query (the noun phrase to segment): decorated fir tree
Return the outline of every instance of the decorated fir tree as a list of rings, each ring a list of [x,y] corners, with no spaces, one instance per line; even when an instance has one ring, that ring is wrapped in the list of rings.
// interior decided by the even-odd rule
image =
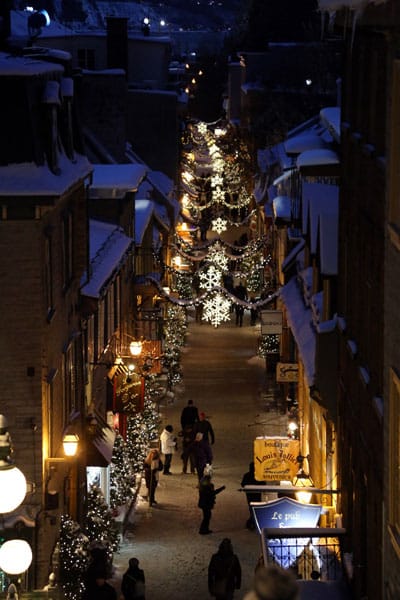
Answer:
[[[112,457],[110,465],[110,507],[115,508],[126,503],[131,496],[132,474],[127,454],[125,441],[121,435],[117,433],[114,444]]]
[[[82,532],[79,525],[68,515],[61,515],[59,541],[60,583],[64,596],[67,600],[79,600],[84,590],[84,574],[87,568],[89,560],[89,540]]]
[[[119,547],[119,533],[111,511],[100,488],[96,485],[91,485],[88,492],[86,521],[85,526],[86,534],[92,546],[97,545],[106,549],[111,560],[113,554]]]
[[[158,431],[160,423],[160,417],[155,400],[159,397],[159,389],[155,384],[154,378],[149,375],[146,379],[145,389],[144,408],[140,413],[128,415],[127,424],[126,449],[131,469],[133,474],[140,474],[143,470],[143,463],[147,453],[148,448],[152,440],[158,438]]]

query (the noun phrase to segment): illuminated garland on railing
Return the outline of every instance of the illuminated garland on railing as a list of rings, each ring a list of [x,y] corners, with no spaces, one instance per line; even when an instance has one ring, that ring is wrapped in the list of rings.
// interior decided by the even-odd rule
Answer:
[[[157,280],[150,276],[146,276],[146,280],[153,284],[157,289],[160,295],[173,304],[184,307],[192,307],[202,303],[213,294],[219,293],[223,295],[233,303],[239,305],[248,310],[255,309],[261,309],[280,296],[280,290],[272,293],[267,298],[261,299],[256,302],[249,302],[239,299],[224,287],[220,286],[215,286],[209,290],[207,290],[203,293],[198,295],[192,299],[187,299],[177,298],[167,293]]]

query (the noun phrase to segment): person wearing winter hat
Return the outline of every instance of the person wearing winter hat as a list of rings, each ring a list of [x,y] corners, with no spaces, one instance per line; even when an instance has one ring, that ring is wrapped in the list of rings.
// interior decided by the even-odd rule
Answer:
[[[170,469],[172,460],[172,456],[177,444],[177,439],[173,433],[173,429],[172,425],[167,425],[163,431],[160,436],[161,451],[164,455],[164,462],[163,475],[171,475]]]
[[[253,590],[244,596],[243,600],[300,600],[300,590],[296,578],[292,572],[274,564],[265,566],[259,566],[256,570],[254,578]]]
[[[198,477],[200,481],[203,476],[206,465],[212,465],[213,455],[210,444],[205,440],[202,433],[198,432],[195,437],[193,444],[193,451],[195,458],[195,464]]]
[[[215,441],[215,435],[211,423],[207,420],[204,412],[200,412],[199,417],[199,421],[195,425],[195,431],[203,434],[203,437],[205,440],[213,445]]]

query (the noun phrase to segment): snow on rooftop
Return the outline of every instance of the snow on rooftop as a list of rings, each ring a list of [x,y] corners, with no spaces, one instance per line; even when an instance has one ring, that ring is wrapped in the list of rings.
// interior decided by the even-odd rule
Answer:
[[[304,367],[306,379],[309,386],[313,385],[315,374],[315,363],[316,335],[312,323],[312,313],[311,309],[305,306],[300,289],[298,285],[296,275],[290,279],[288,283],[280,289],[280,295],[287,309],[287,313],[288,321],[297,345]]]
[[[129,251],[133,243],[132,239],[125,235],[122,229],[112,224],[90,219],[89,226],[90,277],[88,283],[82,286],[81,292],[83,295],[95,298],[99,298],[104,287],[125,260],[126,253]],[[87,275],[83,278],[82,283],[87,280]]]
[[[386,2],[386,0],[319,0],[319,7],[321,10],[334,11],[339,10],[343,8],[348,8],[352,10],[359,10],[364,9],[366,5],[371,4],[376,4],[374,5],[382,4]]]
[[[27,163],[13,164],[0,167],[0,195],[11,196],[30,196],[34,195],[49,196],[59,196],[63,194],[74,184],[78,181],[88,176],[92,172],[92,167],[86,157],[76,154],[74,155],[76,160],[72,163],[64,154],[60,154],[59,159],[60,175],[53,174],[47,165],[38,166],[34,163]]]
[[[328,149],[317,149],[313,150],[307,150],[303,152],[298,156],[297,161],[297,167],[299,168],[309,166],[313,166],[333,164],[339,164],[339,158],[336,152]]]
[[[321,121],[331,134],[334,139],[339,142],[340,141],[341,125],[341,112],[339,107],[327,107],[320,110],[320,117]]]
[[[273,210],[275,219],[282,219],[287,221],[291,221],[291,201],[289,197],[285,196],[276,196],[273,200]]]
[[[310,132],[306,132],[304,133],[288,139],[284,142],[285,150],[287,154],[299,154],[307,150],[310,150],[322,148],[327,148],[327,145],[323,139],[319,136],[314,133]]]
[[[8,53],[1,52],[0,55],[0,75],[5,76],[31,77],[43,74],[60,73],[64,73],[64,68],[62,65],[48,62],[42,60],[38,57],[32,57],[26,56],[24,57],[12,56]]]
[[[142,180],[145,176],[147,171],[145,166],[141,164],[95,164],[93,172],[93,180],[89,190],[90,198],[119,198],[124,197],[127,192],[136,192]]]
[[[135,202],[135,241],[136,245],[141,245],[143,241],[144,234],[149,224],[153,214],[153,204],[151,200],[145,199],[136,199]]]

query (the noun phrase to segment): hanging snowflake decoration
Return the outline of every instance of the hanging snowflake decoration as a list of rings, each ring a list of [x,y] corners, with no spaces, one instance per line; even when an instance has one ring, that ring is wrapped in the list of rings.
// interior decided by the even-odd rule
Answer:
[[[223,200],[224,200],[225,194],[225,192],[220,188],[216,188],[212,190],[212,200],[217,203]]]
[[[224,181],[222,176],[218,174],[212,176],[210,181],[211,187],[215,188],[216,187],[220,187],[222,186]]]
[[[222,274],[220,270],[215,267],[215,265],[211,265],[205,272],[201,272],[199,276],[200,278],[200,287],[207,290],[210,290],[216,286],[221,285],[222,278]]]
[[[221,271],[225,271],[228,269],[228,265],[229,259],[226,255],[224,250],[221,245],[217,243],[209,249],[207,257],[208,261],[213,265]]]
[[[213,171],[218,174],[220,174],[224,171],[225,167],[225,163],[223,159],[221,158],[216,158],[213,162],[212,167],[213,165]]]
[[[213,220],[212,223],[212,230],[217,232],[219,235],[222,232],[227,230],[227,222],[226,220],[221,218],[222,217],[218,217],[218,218]]]
[[[206,134],[207,130],[207,125],[203,122],[201,122],[197,124],[197,126],[198,132],[202,135]]]
[[[225,298],[222,294],[217,293],[203,303],[203,313],[202,320],[210,322],[214,327],[218,327],[221,322],[228,321],[230,317],[230,310],[231,302]]]

